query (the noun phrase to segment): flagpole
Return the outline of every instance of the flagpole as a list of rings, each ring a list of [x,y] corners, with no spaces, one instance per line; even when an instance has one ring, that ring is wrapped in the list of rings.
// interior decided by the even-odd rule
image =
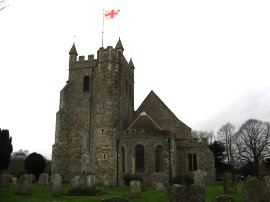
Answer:
[[[103,44],[104,30],[104,8],[103,10],[103,20],[102,33],[102,47],[103,49]]]

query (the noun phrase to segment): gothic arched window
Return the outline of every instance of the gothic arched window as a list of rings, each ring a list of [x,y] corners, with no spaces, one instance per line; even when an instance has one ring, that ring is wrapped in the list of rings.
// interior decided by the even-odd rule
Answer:
[[[136,145],[135,148],[135,172],[140,173],[140,172],[144,172],[145,168],[145,156],[144,147],[141,145]]]
[[[158,145],[155,149],[155,172],[162,172],[163,170],[163,147],[160,145]]]
[[[90,86],[90,77],[89,76],[85,76],[83,82],[83,92],[89,92]]]
[[[126,156],[125,147],[121,147],[121,163],[122,173],[126,173]]]

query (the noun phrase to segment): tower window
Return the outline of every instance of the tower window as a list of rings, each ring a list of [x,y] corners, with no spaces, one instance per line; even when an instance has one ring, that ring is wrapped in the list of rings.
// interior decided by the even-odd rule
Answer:
[[[126,156],[125,147],[121,147],[121,163],[122,173],[126,173]]]
[[[195,154],[189,153],[188,156],[188,163],[189,171],[196,171],[197,169],[197,155]]]
[[[145,168],[145,156],[144,147],[141,145],[136,145],[135,148],[135,172],[138,173],[144,172]]]
[[[90,77],[89,76],[85,76],[83,82],[83,92],[89,92],[90,88]]]
[[[155,172],[162,172],[163,170],[163,149],[161,145],[158,145],[155,150]]]

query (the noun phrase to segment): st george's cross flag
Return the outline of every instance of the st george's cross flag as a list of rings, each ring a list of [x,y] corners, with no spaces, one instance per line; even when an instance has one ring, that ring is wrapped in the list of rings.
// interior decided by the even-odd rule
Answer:
[[[108,10],[104,12],[104,16],[106,20],[111,19],[117,16],[118,15],[119,15],[120,10]]]

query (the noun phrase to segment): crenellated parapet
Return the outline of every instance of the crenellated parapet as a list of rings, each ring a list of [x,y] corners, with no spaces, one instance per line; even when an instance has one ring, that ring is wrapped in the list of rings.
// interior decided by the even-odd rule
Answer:
[[[96,66],[97,64],[97,59],[95,59],[93,53],[92,55],[88,55],[87,59],[86,60],[85,56],[81,56],[75,57],[74,55],[70,55],[70,58],[73,58],[73,60],[70,59],[70,65],[69,63],[70,70],[74,69],[83,68],[91,68]]]

